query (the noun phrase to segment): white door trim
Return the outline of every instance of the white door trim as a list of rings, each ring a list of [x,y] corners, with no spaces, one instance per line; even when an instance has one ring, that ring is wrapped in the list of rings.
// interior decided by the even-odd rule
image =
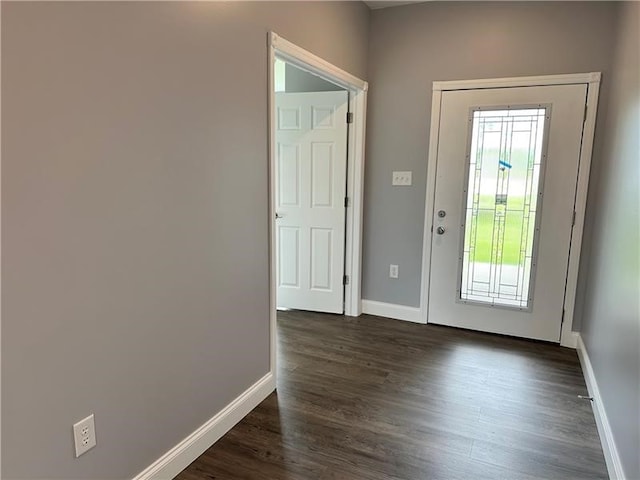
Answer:
[[[358,317],[361,313],[361,266],[364,168],[364,158],[366,119],[367,83],[306,50],[290,42],[273,32],[268,33],[268,90],[269,128],[269,233],[270,319],[270,357],[271,373],[276,376],[276,296],[275,219],[275,108],[274,63],[276,56],[299,68],[322,77],[348,90],[350,94],[349,106],[354,118],[349,130],[348,145],[347,195],[350,202],[346,215],[345,273],[350,279],[345,288],[345,315]]]
[[[567,347],[576,348],[576,337],[572,332],[578,273],[591,160],[601,72],[587,73],[507,78],[433,82],[432,110],[429,143],[424,225],[420,307],[422,323],[428,323],[429,277],[431,258],[431,231],[433,224],[433,216],[435,196],[436,166],[438,150],[439,125],[442,91],[476,89],[535,86],[573,84],[587,84],[587,108],[580,154],[575,203],[574,208],[576,215],[571,238],[564,303],[565,313],[561,331],[560,344]]]
[[[433,91],[497,88],[538,86],[572,84],[582,84],[599,83],[601,78],[601,72],[593,72],[589,73],[553,75],[545,76],[512,77],[489,79],[450,81],[433,81]]]

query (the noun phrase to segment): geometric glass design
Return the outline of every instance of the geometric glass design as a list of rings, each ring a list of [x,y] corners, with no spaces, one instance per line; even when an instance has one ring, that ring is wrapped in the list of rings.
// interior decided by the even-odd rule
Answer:
[[[546,108],[523,108],[511,110],[477,110],[473,112],[471,145],[468,153],[469,165],[464,216],[464,237],[459,295],[460,300],[488,305],[526,309],[530,308],[532,286],[534,282],[536,233],[543,157],[543,136],[545,129]]]

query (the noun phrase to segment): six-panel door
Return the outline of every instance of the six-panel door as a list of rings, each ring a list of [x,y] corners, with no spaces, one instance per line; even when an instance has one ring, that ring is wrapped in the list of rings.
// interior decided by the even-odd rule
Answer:
[[[310,93],[276,93],[276,213],[277,307],[336,313],[343,313],[343,290],[345,225],[345,209],[347,154],[347,129],[348,93],[344,91]]]

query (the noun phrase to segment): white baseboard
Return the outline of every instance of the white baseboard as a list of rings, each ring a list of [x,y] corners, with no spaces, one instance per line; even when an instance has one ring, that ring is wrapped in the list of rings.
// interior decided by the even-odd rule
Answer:
[[[577,342],[577,351],[582,367],[589,395],[593,398],[592,405],[599,435],[610,479],[621,480],[625,480],[625,476],[621,461],[600,393],[593,369],[584,343],[580,334],[576,334]]]
[[[362,309],[363,313],[378,316],[418,323],[424,323],[422,317],[420,308],[411,307],[362,299]]]
[[[276,386],[272,373],[268,373],[217,414],[193,432],[146,469],[136,476],[133,480],[169,480],[175,477],[241,420],[269,395],[273,392]]]

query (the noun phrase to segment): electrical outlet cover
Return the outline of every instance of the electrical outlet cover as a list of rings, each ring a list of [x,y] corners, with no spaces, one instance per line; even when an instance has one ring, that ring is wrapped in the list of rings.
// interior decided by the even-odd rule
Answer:
[[[96,445],[95,425],[93,413],[89,416],[73,425],[73,429],[75,450],[75,454],[76,458],[92,448]]]
[[[389,277],[393,279],[398,279],[399,269],[398,265],[391,264],[389,270]]]

